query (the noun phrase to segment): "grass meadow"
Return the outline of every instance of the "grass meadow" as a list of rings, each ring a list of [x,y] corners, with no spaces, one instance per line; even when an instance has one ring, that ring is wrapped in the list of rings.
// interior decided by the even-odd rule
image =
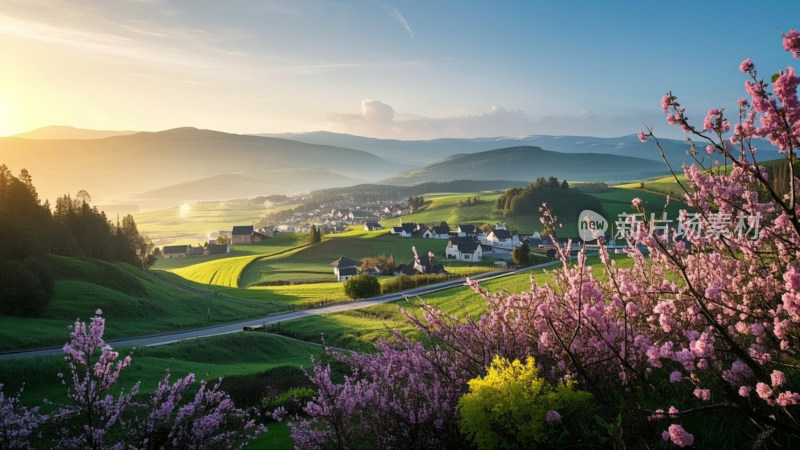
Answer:
[[[495,209],[496,200],[503,193],[498,191],[488,191],[468,194],[439,193],[425,194],[424,198],[428,203],[420,212],[396,218],[381,221],[381,225],[385,227],[398,226],[401,220],[405,222],[419,222],[431,227],[445,221],[453,230],[460,224],[470,224],[479,225],[483,223],[506,223],[510,229],[515,229],[520,233],[532,234],[533,232],[541,230],[541,224],[538,219],[538,215],[528,215],[512,217],[506,217],[499,211]],[[466,206],[460,206],[460,203],[476,196],[480,198],[477,204]]]
[[[256,222],[267,214],[287,209],[295,208],[300,203],[290,203],[274,206],[267,204],[244,200],[202,202],[167,208],[137,212],[134,216],[139,230],[155,241],[157,245],[188,244],[197,245],[214,237],[221,230],[230,231],[233,225],[250,225]]]
[[[123,263],[111,263],[85,258],[70,258],[49,256],[55,280],[55,292],[46,311],[40,317],[21,317],[0,315],[0,351],[63,345],[68,338],[69,328],[77,318],[86,319],[92,316],[95,310],[101,308],[109,322],[105,335],[110,339],[160,333],[190,328],[198,328],[248,318],[264,316],[295,308],[295,306],[267,297],[240,298],[194,293],[155,278],[138,269]]]

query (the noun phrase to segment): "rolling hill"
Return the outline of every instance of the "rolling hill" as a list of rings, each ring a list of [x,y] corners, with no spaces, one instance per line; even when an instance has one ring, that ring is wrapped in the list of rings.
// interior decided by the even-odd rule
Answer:
[[[295,168],[249,171],[238,173],[217,175],[187,182],[168,186],[136,194],[134,200],[142,203],[172,205],[184,202],[241,199],[258,197],[267,193],[271,195],[293,193],[291,187],[297,185],[296,180],[303,180],[303,188],[310,190],[322,189],[332,186],[350,186],[360,183],[359,179],[333,173],[319,169]]]
[[[667,172],[663,163],[633,157],[586,153],[567,154],[544,150],[540,147],[526,146],[519,146],[469,154],[458,154],[419,169],[412,170],[382,181],[387,184],[408,185],[432,181],[449,181],[458,179],[487,180],[502,178],[507,180],[532,181],[539,177],[547,177],[551,176],[572,181],[593,181],[616,182],[645,178],[663,174]]]
[[[321,132],[268,135],[310,143],[332,145],[368,151],[391,161],[399,161],[421,165],[429,164],[456,154],[466,154],[517,146],[536,146],[547,150],[564,153],[593,153],[635,157],[664,163],[654,143],[650,142],[644,144],[633,134],[619,137],[607,138],[584,136],[568,136],[536,135],[517,137],[456,138],[405,141],[386,139],[379,139],[319,131]],[[687,154],[688,146],[684,140],[670,139],[659,139],[666,156],[673,167],[679,170],[683,162],[691,164],[694,160]],[[761,149],[760,158],[767,159],[779,157],[771,145],[764,140],[754,139],[754,145]],[[702,145],[697,148],[701,152],[700,159],[708,159]]]
[[[52,201],[58,196],[83,189],[93,195],[95,203],[129,199],[139,193],[147,193],[157,189],[195,182],[208,191],[229,190],[232,199],[255,194],[264,195],[303,192],[313,189],[354,184],[353,180],[372,181],[394,175],[411,166],[393,164],[368,152],[332,146],[308,144],[290,140],[234,134],[191,128],[180,128],[159,132],[147,132],[89,140],[51,140],[16,138],[0,138],[0,163],[4,163],[15,173],[25,167],[31,173],[42,197]],[[251,180],[240,178],[235,185],[226,186],[226,182],[212,177],[236,174],[264,181],[262,192]],[[234,188],[246,184],[250,187],[238,193]],[[173,188],[176,193],[182,188]]]

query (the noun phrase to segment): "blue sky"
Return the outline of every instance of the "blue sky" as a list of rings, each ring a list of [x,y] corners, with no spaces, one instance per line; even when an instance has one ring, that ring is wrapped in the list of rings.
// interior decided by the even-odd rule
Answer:
[[[122,0],[96,1],[4,0],[0,10],[0,52],[7,57],[0,79],[0,134],[16,133],[51,124],[100,129],[161,130],[185,125],[239,133],[329,131],[399,139],[544,134],[615,136],[636,133],[645,121],[666,137],[680,134],[666,126],[659,108],[659,98],[670,89],[688,106],[690,118],[701,119],[710,107],[734,108],[736,99],[744,95],[738,63],[750,56],[765,77],[795,62],[781,47],[781,33],[800,26],[800,2],[689,2],[534,1],[518,2],[429,1],[218,1]]]

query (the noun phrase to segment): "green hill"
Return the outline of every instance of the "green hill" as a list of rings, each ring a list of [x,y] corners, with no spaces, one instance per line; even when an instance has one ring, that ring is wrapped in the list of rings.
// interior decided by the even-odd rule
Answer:
[[[112,339],[201,327],[245,318],[256,317],[295,308],[287,304],[276,302],[266,294],[254,299],[238,299],[222,296],[204,295],[199,291],[193,292],[180,288],[124,263],[112,263],[86,258],[71,258],[49,255],[46,260],[55,279],[55,293],[44,313],[38,317],[24,317],[0,315],[0,351],[62,345],[68,339],[69,327],[77,318],[89,319],[97,308],[102,309],[109,324],[105,337]]]
[[[601,154],[569,154],[554,152],[531,146],[518,146],[470,154],[458,154],[419,169],[408,171],[382,182],[389,184],[406,185],[435,181],[449,181],[458,179],[489,180],[505,179],[531,182],[537,178],[554,176],[560,179],[567,179],[571,181],[599,181],[614,182],[627,181],[655,176],[666,172],[666,167],[661,163],[641,158]]]

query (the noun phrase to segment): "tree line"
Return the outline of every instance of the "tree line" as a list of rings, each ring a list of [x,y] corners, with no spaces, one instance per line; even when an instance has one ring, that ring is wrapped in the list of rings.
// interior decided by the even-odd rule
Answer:
[[[543,203],[547,203],[560,217],[566,218],[577,217],[581,211],[588,209],[602,213],[602,206],[599,200],[591,196],[570,187],[566,180],[560,182],[555,177],[539,178],[534,182],[523,188],[510,188],[496,200],[496,208],[508,216],[538,214],[539,208]]]
[[[41,256],[49,253],[64,256],[83,256],[109,261],[121,261],[143,268],[149,267],[156,260],[153,253],[154,245],[140,234],[132,215],[127,215],[113,224],[103,212],[90,205],[91,198],[86,191],[79,191],[74,199],[68,194],[58,198],[52,208],[49,201],[41,202],[29,172],[23,168],[18,177],[14,176],[6,165],[0,165],[0,230],[0,286],[0,313],[33,315],[43,310],[53,293],[53,281]]]

